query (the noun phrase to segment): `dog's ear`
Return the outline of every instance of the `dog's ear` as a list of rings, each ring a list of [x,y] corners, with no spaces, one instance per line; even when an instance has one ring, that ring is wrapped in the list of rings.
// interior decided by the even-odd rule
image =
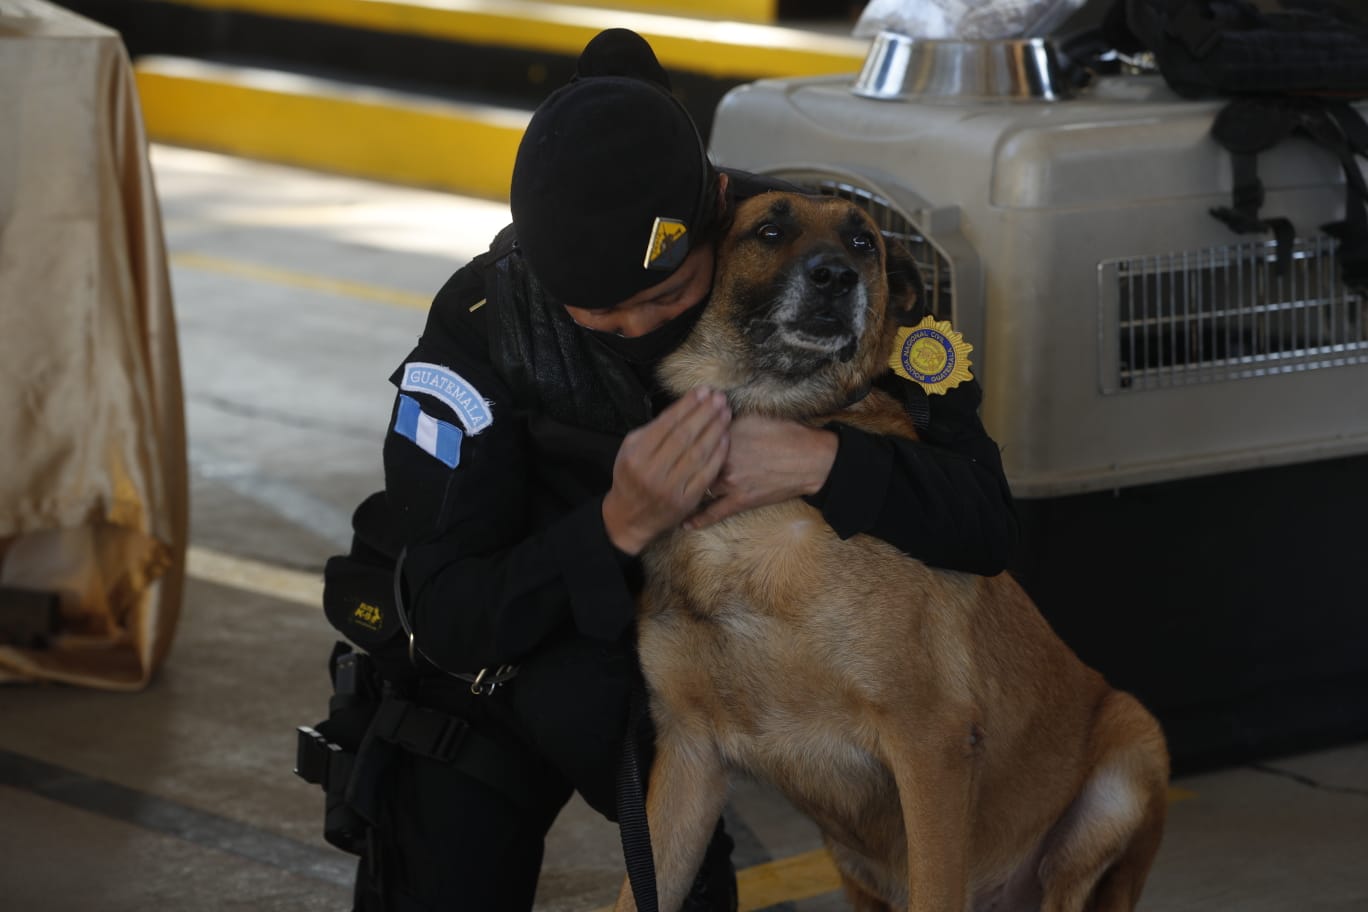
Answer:
[[[931,312],[924,285],[916,262],[908,248],[899,239],[885,238],[886,257],[885,262],[889,295],[889,316],[901,326],[914,326]]]

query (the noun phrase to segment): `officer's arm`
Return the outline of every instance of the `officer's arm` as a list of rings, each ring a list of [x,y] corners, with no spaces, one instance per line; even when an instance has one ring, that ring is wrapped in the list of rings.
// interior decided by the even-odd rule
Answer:
[[[867,532],[934,566],[988,575],[1004,571],[1018,535],[1017,522],[997,445],[987,434],[976,412],[983,396],[976,381],[969,381],[944,394],[929,396],[930,421],[919,442],[883,437],[842,425],[832,425],[839,438],[837,456],[824,486],[807,500],[819,508],[832,528],[843,538]]]
[[[403,575],[417,644],[427,656],[448,670],[466,673],[519,658],[557,630],[574,625],[587,635],[613,641],[627,629],[635,613],[626,575],[638,573],[637,562],[613,548],[604,530],[600,497],[550,519],[531,502],[536,495],[526,427],[509,405],[512,397],[488,365],[479,303],[484,291],[477,267],[459,271],[437,296],[422,343],[391,380],[400,388],[384,448],[387,495],[401,516],[407,551]]]
[[[624,574],[631,562],[610,545],[603,526],[600,499],[585,503],[538,529],[533,529],[529,464],[525,435],[493,381],[466,366],[463,376],[488,399],[492,423],[477,433],[461,434],[458,464],[450,466],[403,433],[400,404],[384,446],[387,492],[406,519],[407,553],[403,572],[417,647],[447,671],[468,672],[517,659],[559,629],[573,624],[587,635],[615,641],[633,619],[634,605]],[[423,403],[423,413],[441,413],[436,402],[402,392]]]

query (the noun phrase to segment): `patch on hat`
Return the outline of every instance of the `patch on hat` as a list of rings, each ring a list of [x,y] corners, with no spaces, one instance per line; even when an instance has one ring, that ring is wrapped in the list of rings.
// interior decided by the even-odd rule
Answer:
[[[681,264],[688,252],[689,246],[687,239],[688,228],[683,221],[671,218],[656,217],[643,264],[643,268],[660,271],[672,271]]]

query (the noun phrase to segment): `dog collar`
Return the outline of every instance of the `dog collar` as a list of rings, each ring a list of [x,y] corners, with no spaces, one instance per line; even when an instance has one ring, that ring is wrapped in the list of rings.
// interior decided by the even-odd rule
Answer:
[[[872,385],[867,385],[851,393],[842,407],[847,408],[856,404],[866,398],[872,390]]]

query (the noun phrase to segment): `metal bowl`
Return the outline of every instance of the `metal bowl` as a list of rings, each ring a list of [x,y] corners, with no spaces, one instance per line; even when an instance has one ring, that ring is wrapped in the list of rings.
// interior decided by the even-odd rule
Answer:
[[[851,89],[854,94],[873,99],[939,101],[1054,101],[1069,98],[1073,92],[1064,76],[1052,43],[1042,38],[970,41],[915,39],[894,31],[882,31],[876,36],[862,70]]]

